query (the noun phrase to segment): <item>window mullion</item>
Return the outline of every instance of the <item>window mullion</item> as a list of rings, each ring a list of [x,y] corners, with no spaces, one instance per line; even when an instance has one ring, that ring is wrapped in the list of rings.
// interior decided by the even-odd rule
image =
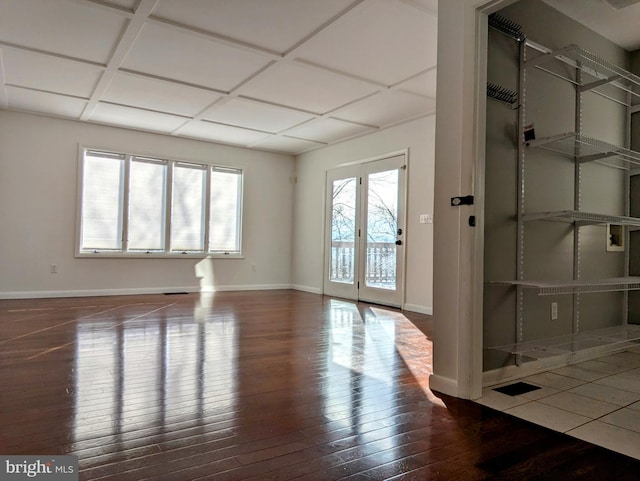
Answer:
[[[165,227],[164,252],[167,253],[171,252],[171,228],[172,208],[173,186],[173,177],[175,162],[170,161],[168,164],[165,188],[166,188],[165,209]]]
[[[128,237],[129,215],[130,179],[130,168],[132,156],[127,155],[124,164],[124,178],[122,183],[123,187],[122,198],[123,199],[122,204],[121,222],[122,228],[122,252],[128,252],[128,245],[129,241]]]
[[[208,254],[210,243],[210,215],[211,205],[210,207],[212,177],[211,173],[212,169],[210,167],[206,169],[205,183],[205,193],[203,201],[204,203],[203,215],[204,229],[204,241],[203,252]]]

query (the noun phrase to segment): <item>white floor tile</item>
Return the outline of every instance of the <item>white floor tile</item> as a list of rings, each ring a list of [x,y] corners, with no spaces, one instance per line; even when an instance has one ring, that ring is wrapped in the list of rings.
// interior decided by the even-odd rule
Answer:
[[[620,409],[620,406],[602,401],[583,396],[570,392],[563,392],[541,399],[539,402],[561,409],[594,419],[600,418],[600,417]]]
[[[565,432],[590,421],[590,418],[573,413],[551,406],[537,402],[533,402],[509,409],[504,412],[553,430],[561,432]]]
[[[588,382],[610,375],[610,373],[604,372],[600,370],[589,369],[588,367],[579,365],[574,365],[556,369],[549,372]]]
[[[523,381],[536,385],[549,387],[560,391],[565,390],[584,384],[584,381],[550,372],[545,372],[539,374],[533,375],[523,379]]]
[[[629,369],[629,367],[625,365],[619,365],[603,362],[599,360],[590,360],[578,364],[575,366],[595,371],[599,371],[608,374],[616,374],[624,371]]]
[[[636,368],[640,367],[640,353],[628,351],[618,353],[598,358],[598,361],[624,367],[628,369]]]
[[[615,388],[640,394],[640,379],[635,379],[635,378],[626,376],[626,373],[619,374],[607,377],[594,381],[595,384],[603,385]]]
[[[637,411],[632,409],[624,408],[611,413],[601,418],[600,421],[640,433],[640,413]]]
[[[640,401],[640,394],[631,392],[600,384],[590,383],[570,389],[569,392],[575,393],[584,396],[620,406],[626,406],[637,401]]]
[[[577,438],[606,448],[635,458],[640,459],[640,433],[625,429],[599,421],[593,421],[589,423],[572,430],[566,433]]]

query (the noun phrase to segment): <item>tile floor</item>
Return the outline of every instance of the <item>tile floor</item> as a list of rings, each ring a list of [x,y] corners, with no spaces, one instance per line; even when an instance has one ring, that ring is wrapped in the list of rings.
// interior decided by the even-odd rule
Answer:
[[[640,459],[640,348],[633,349],[535,375],[519,380],[540,387],[540,389],[516,396],[511,396],[497,392],[493,389],[511,382],[485,388],[479,403],[529,421],[635,458]]]

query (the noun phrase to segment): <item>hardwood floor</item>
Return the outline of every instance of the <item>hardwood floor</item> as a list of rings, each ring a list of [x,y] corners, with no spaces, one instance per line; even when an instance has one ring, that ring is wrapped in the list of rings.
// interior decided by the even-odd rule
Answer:
[[[213,295],[161,295],[92,298],[0,301],[0,454],[71,454],[79,456],[80,479],[143,480],[482,480],[572,480],[640,479],[640,462],[467,401],[430,392],[432,319],[425,315],[294,291],[262,291],[258,292],[224,292]]]

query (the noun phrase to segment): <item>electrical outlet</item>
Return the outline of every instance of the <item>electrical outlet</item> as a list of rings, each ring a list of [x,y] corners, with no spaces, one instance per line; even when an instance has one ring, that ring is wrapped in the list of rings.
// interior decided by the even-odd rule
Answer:
[[[551,320],[557,320],[558,318],[558,303],[556,302],[552,302],[551,305]]]
[[[256,266],[257,265],[253,264],[251,266],[251,271],[255,271],[254,272],[256,271]]]

